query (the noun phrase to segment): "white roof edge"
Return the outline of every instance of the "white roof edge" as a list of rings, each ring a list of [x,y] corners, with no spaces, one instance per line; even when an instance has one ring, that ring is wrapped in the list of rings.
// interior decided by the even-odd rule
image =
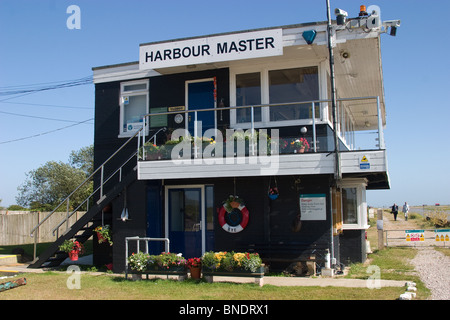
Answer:
[[[93,72],[93,80],[94,84],[101,83],[117,81],[130,80],[134,79],[151,77],[155,76],[159,76],[161,74],[153,70],[139,70],[139,62],[132,62],[128,63],[113,65],[92,68]]]

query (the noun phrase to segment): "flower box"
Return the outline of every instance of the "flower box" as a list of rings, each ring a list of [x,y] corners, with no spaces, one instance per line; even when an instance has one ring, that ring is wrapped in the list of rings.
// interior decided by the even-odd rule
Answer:
[[[139,252],[128,257],[128,265],[125,272],[125,278],[127,279],[128,274],[137,275],[137,279],[142,279],[142,275],[145,274],[147,279],[149,274],[155,275],[178,276],[178,280],[184,280],[187,276],[186,261],[180,254],[168,253],[162,253],[159,255],[150,255],[147,253]]]
[[[213,282],[213,276],[236,277],[251,277],[255,278],[255,282],[261,286],[263,285],[264,269],[261,259],[257,253],[250,253],[246,252],[242,253],[228,252],[214,252],[210,251],[205,253],[202,257],[202,272],[207,282]]]
[[[137,279],[141,279],[144,274],[148,280],[149,279],[149,275],[155,275],[172,276],[177,276],[179,281],[183,281],[187,276],[187,271],[185,267],[177,266],[172,266],[168,268],[156,267],[147,269],[143,271],[139,271],[133,270],[130,268],[127,269],[125,273],[125,278],[127,279],[129,273],[133,276],[137,274]],[[133,277],[134,280],[136,277]]]
[[[258,267],[256,271],[253,272],[249,270],[243,269],[245,268],[236,268],[230,271],[220,270],[213,270],[206,268],[202,268],[202,271],[203,275],[208,276],[223,276],[244,277],[256,277],[263,278],[264,276],[264,265]]]
[[[230,271],[217,270],[213,270],[206,268],[202,268],[202,273],[206,281],[210,283],[214,282],[214,276],[225,277],[250,277],[255,278],[255,283],[259,285],[259,286],[263,286],[263,281],[265,268],[262,264],[257,270],[253,272],[249,270],[242,268],[236,268]]]

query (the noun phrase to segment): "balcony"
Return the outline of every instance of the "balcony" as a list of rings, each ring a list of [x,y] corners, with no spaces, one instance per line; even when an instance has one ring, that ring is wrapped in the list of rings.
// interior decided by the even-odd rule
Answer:
[[[252,176],[328,174],[334,174],[336,159],[333,124],[328,107],[331,101],[324,100],[270,105],[234,107],[223,109],[183,110],[145,115],[142,127],[147,128],[139,138],[138,180]],[[364,98],[339,99],[337,106],[337,128],[338,154],[342,174],[376,176],[376,180],[384,180],[388,185],[386,152],[384,148],[383,129],[383,117],[378,97],[362,97]],[[149,129],[153,117],[160,117],[165,115],[187,119],[188,123],[176,128],[162,127]],[[204,126],[205,115],[209,113],[216,119],[223,116],[225,112],[236,115],[241,113],[243,121],[230,121],[233,127],[219,126],[215,120],[214,125]],[[285,121],[263,122],[260,115],[265,111],[270,110],[270,114],[277,114],[279,118],[288,115],[292,116]]]

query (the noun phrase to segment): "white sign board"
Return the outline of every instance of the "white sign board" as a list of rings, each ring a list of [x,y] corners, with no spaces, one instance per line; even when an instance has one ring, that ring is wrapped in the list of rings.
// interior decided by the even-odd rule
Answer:
[[[301,220],[326,220],[326,194],[304,194],[300,196],[300,204]]]
[[[450,240],[450,229],[443,229],[439,230],[435,230],[435,239],[436,241],[445,242],[449,242]]]
[[[405,240],[407,241],[414,242],[423,241],[425,240],[424,235],[424,230],[405,230]]]
[[[153,69],[194,64],[207,63],[255,58],[281,55],[283,54],[282,35],[282,29],[274,29],[270,30],[266,30],[233,34],[192,39],[169,42],[140,45],[139,66],[140,70],[149,69]]]
[[[143,127],[143,122],[130,122],[132,123],[127,123],[125,131],[129,133],[133,133],[138,131],[139,130]]]

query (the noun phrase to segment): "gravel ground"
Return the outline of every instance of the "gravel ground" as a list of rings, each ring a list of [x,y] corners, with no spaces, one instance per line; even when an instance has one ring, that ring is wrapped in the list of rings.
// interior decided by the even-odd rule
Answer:
[[[432,248],[418,248],[418,252],[415,258],[410,262],[415,266],[415,270],[418,272],[421,279],[427,288],[431,290],[431,300],[450,300],[450,257],[446,256],[442,253],[437,251]]]
[[[430,300],[450,300],[450,257],[436,250],[428,244],[428,246],[417,246],[416,248],[418,252],[415,258],[411,260],[411,261],[425,286],[432,292]],[[405,221],[402,213],[399,214],[397,221],[393,221],[392,215],[384,215],[383,219],[385,225],[385,229],[394,230],[400,230],[417,229],[417,227],[413,220]],[[405,240],[399,240],[401,245],[405,245]],[[432,240],[431,244],[436,244]]]

